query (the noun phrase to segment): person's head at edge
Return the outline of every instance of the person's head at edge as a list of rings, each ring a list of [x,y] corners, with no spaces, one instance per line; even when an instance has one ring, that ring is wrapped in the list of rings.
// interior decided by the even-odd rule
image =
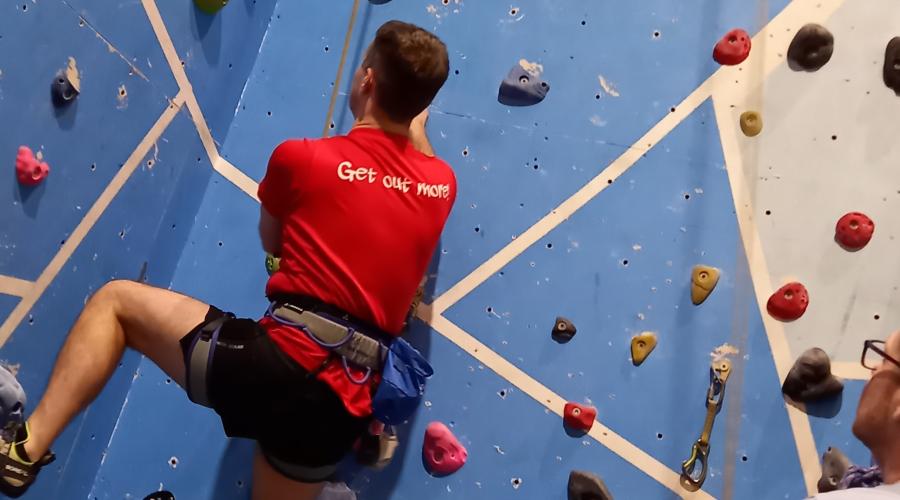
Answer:
[[[415,25],[399,21],[389,21],[379,28],[372,43],[367,50],[362,63],[354,74],[350,97],[350,109],[359,125],[377,126],[391,132],[403,133],[412,119],[427,108],[447,78],[449,71],[449,60],[445,44],[436,36]]]
[[[884,358],[880,365],[874,368],[871,378],[866,384],[862,393],[853,426],[853,432],[871,451],[876,461],[881,468],[885,483],[900,482],[900,366]],[[889,337],[884,346],[885,353],[895,360],[900,360],[900,332],[895,332]]]

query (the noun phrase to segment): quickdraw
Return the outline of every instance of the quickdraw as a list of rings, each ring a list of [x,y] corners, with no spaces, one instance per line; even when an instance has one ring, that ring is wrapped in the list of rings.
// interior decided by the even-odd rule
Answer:
[[[712,362],[710,369],[710,383],[707,393],[706,404],[707,410],[703,429],[699,438],[693,445],[690,457],[682,463],[682,479],[685,486],[693,490],[699,489],[705,481],[708,470],[709,441],[715,420],[723,405],[726,383],[731,371],[731,363],[727,358]]]

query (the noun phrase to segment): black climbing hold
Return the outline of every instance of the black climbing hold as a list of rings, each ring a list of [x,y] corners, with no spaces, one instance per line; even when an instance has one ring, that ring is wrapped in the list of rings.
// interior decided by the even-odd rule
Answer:
[[[811,348],[804,352],[797,360],[785,379],[781,391],[795,402],[804,403],[830,398],[839,394],[843,391],[843,382],[831,373],[830,360],[827,354],[821,348]]]
[[[612,500],[613,497],[604,483],[599,477],[589,472],[584,471],[572,470],[570,474],[568,482],[568,500]]]
[[[816,71],[826,64],[830,59],[833,53],[834,43],[834,37],[826,28],[817,24],[811,23],[802,27],[795,35],[788,49],[787,55],[789,67],[796,71]]]
[[[560,343],[565,343],[571,340],[575,335],[577,331],[576,327],[569,319],[562,317],[557,317],[551,335],[554,340]]]
[[[175,500],[175,496],[171,492],[164,490],[160,491],[154,492],[144,498],[144,500]]]
[[[510,106],[527,106],[536,104],[542,101],[549,90],[549,84],[542,80],[538,69],[533,69],[537,65],[529,65],[523,61],[512,68],[500,86],[498,97],[500,103]]]
[[[63,107],[75,100],[79,93],[78,87],[72,83],[64,71],[60,71],[55,76],[51,85],[51,94],[54,106],[59,107]]]
[[[817,484],[817,489],[819,493],[824,493],[837,490],[841,481],[851,464],[848,458],[837,448],[833,447],[829,447],[823,455],[822,464],[822,474]]]
[[[896,94],[900,97],[900,37],[895,37],[887,43],[885,54],[885,58],[883,70],[883,78],[885,83],[889,88],[893,89]]]
[[[390,0],[370,0],[368,1],[372,4],[381,5],[390,2]]]

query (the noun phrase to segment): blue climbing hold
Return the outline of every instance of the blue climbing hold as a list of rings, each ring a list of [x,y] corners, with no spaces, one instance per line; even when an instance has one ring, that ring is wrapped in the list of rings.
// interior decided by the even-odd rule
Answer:
[[[530,106],[541,102],[545,97],[550,87],[548,83],[541,78],[542,66],[536,63],[530,63],[523,59],[510,70],[506,78],[501,83],[498,96],[498,102],[510,106]]]
[[[0,365],[0,428],[6,429],[16,428],[24,422],[24,408],[26,401],[25,392],[11,371],[4,366]]]

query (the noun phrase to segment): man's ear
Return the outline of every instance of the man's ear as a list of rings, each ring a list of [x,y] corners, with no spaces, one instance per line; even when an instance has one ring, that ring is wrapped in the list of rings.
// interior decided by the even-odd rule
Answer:
[[[370,94],[373,92],[375,85],[375,76],[373,68],[367,67],[364,71],[361,86],[361,91],[366,94]]]

